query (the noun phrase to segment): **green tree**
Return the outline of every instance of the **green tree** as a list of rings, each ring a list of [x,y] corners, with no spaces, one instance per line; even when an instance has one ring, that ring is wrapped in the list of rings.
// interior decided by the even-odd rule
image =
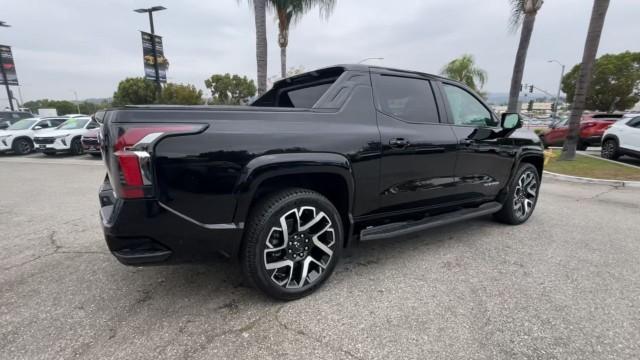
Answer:
[[[127,78],[119,82],[116,92],[113,95],[113,105],[118,106],[151,104],[155,103],[156,97],[156,86],[154,82],[140,77],[135,78]]]
[[[473,56],[468,54],[465,54],[460,57],[449,62],[441,71],[441,75],[446,77],[463,83],[478,93],[484,96],[481,91],[481,89],[484,85],[488,77],[486,71],[476,66]]]
[[[532,112],[533,110],[534,100],[529,100],[527,110],[528,112]]]
[[[321,17],[325,19],[329,17],[335,5],[336,0],[269,0],[270,5],[275,9],[279,33],[278,36],[278,44],[280,48],[281,64],[281,75],[284,79],[287,75],[287,49],[289,38],[289,32],[290,26],[300,20],[306,12],[310,11],[313,7],[318,6]]]
[[[156,84],[152,81],[140,77],[136,78],[128,78],[123,80],[119,83],[117,91],[113,95],[113,106],[135,105],[139,105],[159,103],[164,104],[195,105],[202,103],[202,91],[197,89],[192,85],[184,84],[168,83],[164,86],[159,99],[157,99]]]
[[[593,70],[606,15],[609,5],[610,0],[594,0],[589,26],[585,43],[581,65],[576,83],[576,89],[573,98],[568,132],[559,160],[574,160],[579,138],[580,122],[584,109],[593,73]]]
[[[36,100],[28,101],[22,104],[22,106],[27,108],[34,114],[36,114],[38,109],[41,108],[46,108],[45,104],[47,104],[48,106],[49,100],[47,99],[42,99],[40,100]]]
[[[84,102],[80,102],[78,105],[80,113],[85,114],[93,114],[98,109],[98,105],[94,103],[85,101]]]
[[[203,104],[202,98],[203,92],[192,85],[184,84],[167,83],[162,92],[160,103],[165,104],[195,105]]]
[[[511,82],[508,106],[507,112],[518,112],[518,106],[519,94],[523,76],[527,53],[534,26],[536,16],[543,3],[543,0],[509,0],[511,5],[511,27],[513,31],[521,25],[521,30],[520,39],[514,65]]]
[[[23,104],[23,106],[30,109],[33,113],[37,113],[37,110],[41,108],[55,108],[58,114],[59,115],[63,115],[75,113],[77,112],[77,108],[75,104],[69,101],[64,100],[60,100],[39,99],[41,100],[28,101]]]
[[[593,73],[585,103],[585,109],[590,110],[612,111],[617,110],[626,110],[634,106],[640,99],[640,52],[631,52],[627,51],[619,54],[606,54],[597,59],[594,65]],[[580,70],[580,64],[576,64],[564,77],[562,83],[562,89],[567,95],[567,102],[573,102],[576,89],[576,84]]]
[[[81,113],[90,115],[95,113],[96,111],[107,108],[107,107],[112,106],[110,105],[112,104],[107,101],[103,101],[99,103],[91,102],[88,101],[84,101],[79,104],[80,110]]]
[[[241,77],[238,75],[222,74],[213,74],[210,78],[205,80],[205,85],[211,92],[214,104],[240,104],[246,101],[256,93],[256,87],[254,81],[249,79],[245,76]]]

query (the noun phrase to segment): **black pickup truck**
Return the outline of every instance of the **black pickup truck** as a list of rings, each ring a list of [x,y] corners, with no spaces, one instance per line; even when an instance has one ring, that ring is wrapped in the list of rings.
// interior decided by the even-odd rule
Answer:
[[[423,73],[360,65],[342,65],[317,70],[282,80],[249,106],[130,106],[99,112],[95,118],[103,124],[100,142],[108,173],[100,192],[102,224],[108,247],[120,262],[131,265],[186,262],[220,253],[239,260],[250,283],[273,297],[292,300],[311,293],[330,276],[344,248],[360,241],[389,238],[422,231],[435,226],[489,214],[507,224],[520,224],[530,217],[536,204],[543,166],[543,149],[537,135],[523,129],[518,114],[503,114],[500,120],[476,94],[458,82]]]

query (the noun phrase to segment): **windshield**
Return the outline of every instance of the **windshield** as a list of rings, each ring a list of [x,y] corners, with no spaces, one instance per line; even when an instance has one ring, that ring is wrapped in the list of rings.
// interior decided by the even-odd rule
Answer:
[[[32,125],[38,121],[38,119],[25,119],[17,122],[7,128],[7,130],[22,130],[29,129]]]
[[[74,118],[66,121],[57,128],[57,129],[62,130],[69,130],[85,128],[83,127],[88,123],[89,119],[82,119]]]

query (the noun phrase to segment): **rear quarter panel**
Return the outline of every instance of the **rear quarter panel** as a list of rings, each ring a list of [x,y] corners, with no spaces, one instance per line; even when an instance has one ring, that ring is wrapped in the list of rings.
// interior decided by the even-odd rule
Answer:
[[[268,161],[269,156],[283,154],[327,153],[341,155],[348,161],[354,184],[357,189],[354,212],[365,213],[377,207],[380,138],[376,123],[370,86],[361,86],[354,89],[350,98],[342,109],[334,111],[256,111],[204,112],[193,122],[205,122],[210,125],[205,132],[196,135],[169,137],[161,140],[155,147],[155,173],[159,200],[171,208],[203,224],[225,223],[244,220],[235,218],[238,199],[248,187],[243,183],[256,169],[247,166],[259,157]],[[312,162],[314,157],[310,156],[308,161]],[[294,172],[296,164],[291,163]]]

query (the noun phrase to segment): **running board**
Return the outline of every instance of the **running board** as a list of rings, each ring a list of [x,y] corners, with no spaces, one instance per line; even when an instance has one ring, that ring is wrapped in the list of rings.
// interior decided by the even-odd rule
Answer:
[[[382,239],[406,235],[425,230],[431,228],[460,221],[468,220],[473,218],[490,214],[500,211],[502,204],[495,202],[490,202],[481,205],[475,208],[466,208],[451,212],[433,216],[429,216],[421,220],[400,222],[393,223],[365,229],[360,232],[360,240],[365,241]]]

